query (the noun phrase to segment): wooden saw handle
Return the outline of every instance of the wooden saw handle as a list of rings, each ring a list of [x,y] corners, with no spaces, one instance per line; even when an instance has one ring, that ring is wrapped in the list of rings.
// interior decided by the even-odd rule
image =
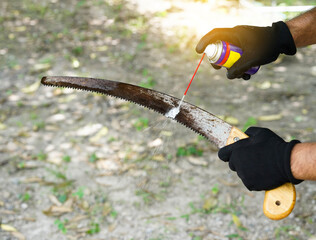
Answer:
[[[294,207],[296,200],[296,193],[295,186],[291,183],[286,183],[281,186],[271,190],[265,191],[265,197],[263,205],[263,211],[265,215],[269,218],[273,220],[279,220],[284,218],[288,216],[292,211]],[[234,126],[231,131],[226,145],[231,144],[241,139],[249,138],[246,134]]]

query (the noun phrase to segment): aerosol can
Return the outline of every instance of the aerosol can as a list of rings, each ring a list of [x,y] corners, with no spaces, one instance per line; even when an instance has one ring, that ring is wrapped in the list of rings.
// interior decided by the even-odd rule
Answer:
[[[228,69],[240,58],[243,53],[242,49],[236,46],[225,41],[218,41],[216,42],[208,45],[205,50],[204,52],[207,56],[210,63],[227,68]],[[256,66],[251,68],[244,73],[246,73],[252,75],[256,73],[259,70],[260,66]]]

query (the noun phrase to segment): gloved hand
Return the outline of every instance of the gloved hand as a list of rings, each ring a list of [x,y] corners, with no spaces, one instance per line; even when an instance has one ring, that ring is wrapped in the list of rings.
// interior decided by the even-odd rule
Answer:
[[[237,172],[238,175],[249,190],[256,190],[256,191],[273,189],[288,182],[295,184],[303,182],[294,178],[291,171],[290,162],[291,151],[295,144],[299,143],[298,139],[290,142],[286,142],[280,137],[270,130],[265,128],[251,127],[245,132],[250,138],[243,139],[233,144],[221,148],[218,154],[219,158],[224,161],[229,163],[230,169]]]
[[[250,75],[244,73],[252,67],[263,65],[275,61],[281,52],[287,55],[294,55],[296,52],[296,47],[292,36],[288,27],[284,22],[280,21],[272,24],[272,27],[239,26],[232,28],[218,28],[214,29],[201,38],[196,47],[196,53],[203,53],[206,47],[206,46],[219,40],[226,41],[242,49],[243,50],[243,54],[239,60],[227,71],[227,76],[229,79],[240,78],[249,79]]]

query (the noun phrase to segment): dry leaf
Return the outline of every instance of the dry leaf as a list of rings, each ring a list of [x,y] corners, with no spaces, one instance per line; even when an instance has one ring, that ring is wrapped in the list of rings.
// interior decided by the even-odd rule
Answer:
[[[218,200],[214,197],[212,196],[204,200],[203,209],[207,211],[209,211],[215,207],[216,207],[216,206],[218,202]]]
[[[24,235],[22,233],[18,232],[11,232],[11,235],[18,239],[19,240],[25,240],[26,239]]]
[[[97,132],[94,136],[89,139],[91,143],[92,142],[98,142],[103,136],[107,135],[108,131],[108,128],[106,127],[102,127],[102,129]]]
[[[21,91],[27,94],[29,94],[33,93],[38,90],[38,89],[40,85],[40,81],[36,81],[36,82],[26,87],[21,89]]]
[[[14,215],[18,213],[15,212],[10,210],[6,210],[4,209],[0,211],[0,216],[3,214],[10,215]],[[1,225],[0,227],[1,229]]]
[[[234,223],[236,226],[236,227],[241,228],[239,227],[243,227],[243,226],[238,216],[234,214],[232,214],[232,219]]]
[[[57,197],[53,195],[49,195],[49,198],[52,203],[57,206],[62,206],[62,203],[56,198]]]
[[[85,137],[90,136],[94,134],[102,128],[102,125],[98,123],[96,124],[90,124],[86,125],[83,127],[77,130],[76,135],[81,137]]]
[[[158,138],[154,140],[150,142],[149,142],[147,146],[151,148],[154,148],[162,145],[163,142],[161,138]]]
[[[111,207],[110,203],[106,202],[107,203],[104,203],[103,207],[103,211],[102,212],[103,216],[107,216],[112,211],[112,207]]]
[[[113,232],[117,226],[117,224],[112,224],[108,226],[108,230],[109,232]]]
[[[17,230],[12,226],[5,224],[1,224],[0,226],[3,231],[12,232],[17,232]]]
[[[49,209],[43,211],[44,214],[48,216],[60,216],[66,213],[72,212],[73,211],[72,207],[73,201],[73,199],[69,199],[61,206],[52,205]]]
[[[232,125],[237,125],[239,124],[239,120],[236,118],[232,116],[225,116],[222,115],[218,116],[218,117],[223,120]]]
[[[159,155],[154,155],[152,158],[152,160],[159,161],[157,162],[161,162],[165,161],[165,157],[161,154]]]
[[[117,161],[110,159],[106,159],[108,160],[98,160],[96,163],[97,168],[101,170],[102,169],[109,171],[118,171],[120,167],[120,163]]]
[[[258,83],[258,88],[263,89],[263,90],[271,88],[272,85],[270,81],[267,81],[263,82],[259,84]]]
[[[50,69],[53,66],[49,63],[38,63],[36,64],[35,64],[31,70],[31,74],[39,73],[44,72]]]
[[[41,178],[37,177],[30,177],[25,179],[24,178],[23,183],[41,183],[45,181]]]
[[[275,114],[273,115],[266,115],[258,117],[258,120],[261,121],[273,121],[282,119],[283,115],[281,114]]]
[[[199,166],[207,166],[208,164],[208,162],[201,159],[200,159],[193,157],[189,157],[188,160],[191,164]]]
[[[60,216],[66,213],[72,212],[72,208],[61,206],[52,206],[48,209],[43,211],[44,214],[48,216]]]
[[[8,127],[6,125],[0,122],[0,130],[4,130]]]
[[[49,153],[48,152],[47,161],[48,162],[59,166],[60,165],[63,163],[62,157],[63,159],[63,153],[57,151],[53,151]]]
[[[74,201],[73,198],[69,198],[63,205],[65,207],[72,208],[73,202]]]
[[[161,131],[161,135],[165,136],[170,137],[173,135],[173,132],[169,131]]]
[[[79,215],[77,216],[76,216],[70,220],[69,219],[69,223],[71,223],[80,222],[80,221],[88,218],[88,216],[84,215]]]

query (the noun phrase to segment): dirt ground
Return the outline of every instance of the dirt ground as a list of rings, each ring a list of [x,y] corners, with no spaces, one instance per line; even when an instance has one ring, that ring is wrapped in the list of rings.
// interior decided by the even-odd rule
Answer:
[[[73,90],[44,87],[39,82],[44,75],[91,76],[141,85],[181,98],[200,57],[193,50],[200,37],[214,27],[229,27],[238,24],[269,25],[272,21],[283,20],[292,14],[264,13],[241,7],[234,1],[192,1],[96,0],[86,1],[1,0],[0,5],[0,187],[0,239],[60,240],[64,239],[115,240],[170,239],[174,240],[253,239],[316,239],[316,183],[307,181],[297,185],[297,203],[291,215],[283,220],[273,221],[265,217],[262,211],[264,192],[249,192],[234,173],[217,156],[217,149],[210,143],[185,127],[153,112],[111,97]],[[251,125],[268,127],[287,140],[297,138],[304,142],[315,141],[316,91],[316,45],[299,50],[294,57],[281,56],[275,63],[265,66],[249,81],[228,81],[223,70],[215,71],[204,60],[185,100],[217,115],[241,129]]]

